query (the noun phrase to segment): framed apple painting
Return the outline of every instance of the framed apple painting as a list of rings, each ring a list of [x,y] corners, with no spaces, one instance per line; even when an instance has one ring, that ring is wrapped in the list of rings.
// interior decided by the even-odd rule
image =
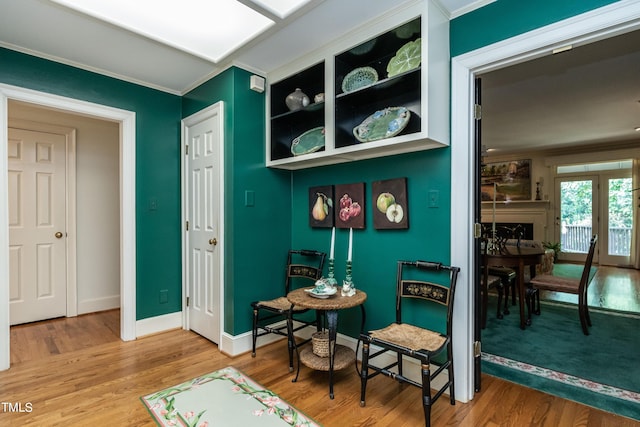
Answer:
[[[408,216],[409,211],[408,208],[407,185],[406,187],[407,178],[398,178],[388,180],[376,181],[372,183],[372,201],[373,221],[375,229],[406,229],[409,227]]]
[[[365,183],[355,183],[353,184],[345,184],[335,185],[335,224],[336,228],[344,228],[365,229]]]

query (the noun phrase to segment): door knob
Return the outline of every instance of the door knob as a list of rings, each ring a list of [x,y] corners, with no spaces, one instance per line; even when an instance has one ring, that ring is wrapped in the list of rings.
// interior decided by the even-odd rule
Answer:
[[[213,246],[217,245],[217,239],[215,238],[213,238],[209,240],[209,244],[211,245],[215,245]]]
[[[56,232],[55,235],[56,238],[58,239],[62,238],[63,234],[62,232]]]

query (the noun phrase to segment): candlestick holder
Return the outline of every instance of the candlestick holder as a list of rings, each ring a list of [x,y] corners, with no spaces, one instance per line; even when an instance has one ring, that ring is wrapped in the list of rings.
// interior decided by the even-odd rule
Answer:
[[[328,276],[326,280],[327,284],[332,287],[335,288],[337,287],[337,280],[335,279],[334,272],[334,260],[335,259],[331,258],[328,261]]]
[[[341,291],[341,296],[351,296],[355,295],[356,291],[355,286],[352,280],[352,274],[351,276],[352,268],[352,261],[347,260],[346,267],[346,274]]]

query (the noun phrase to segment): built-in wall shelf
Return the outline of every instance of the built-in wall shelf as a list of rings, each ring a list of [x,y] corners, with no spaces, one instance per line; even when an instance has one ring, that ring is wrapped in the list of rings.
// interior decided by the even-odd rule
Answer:
[[[449,85],[449,20],[433,2],[420,0],[413,2],[360,27],[317,50],[268,74],[266,167],[294,170],[449,146]],[[303,107],[291,111],[285,101],[298,88],[309,98]]]

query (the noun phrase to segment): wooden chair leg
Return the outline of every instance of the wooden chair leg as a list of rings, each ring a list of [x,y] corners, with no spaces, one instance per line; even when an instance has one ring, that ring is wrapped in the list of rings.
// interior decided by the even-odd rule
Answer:
[[[586,302],[586,298],[580,296],[579,303],[579,316],[582,328],[584,335],[589,335],[589,331],[588,327],[591,326],[591,323],[588,311],[588,307]]]
[[[498,297],[497,310],[496,317],[499,319],[503,319],[503,315],[501,309],[502,301],[504,292],[502,283],[501,283],[496,286],[498,293]]]
[[[430,419],[432,399],[431,398],[430,371],[430,366],[428,362],[422,364],[421,368],[422,376],[422,395],[423,405],[425,420],[425,426],[430,427]]]
[[[368,362],[369,356],[370,344],[363,342],[362,358],[361,369],[361,393],[360,406],[363,407],[365,406],[365,400],[366,388],[368,376]]]
[[[254,309],[253,312],[253,317],[252,338],[252,357],[256,357],[256,347],[258,328],[258,309]]]
[[[503,280],[504,298],[504,305],[503,314],[506,315],[510,314],[509,307],[509,298],[510,284],[508,279],[504,281]]]

